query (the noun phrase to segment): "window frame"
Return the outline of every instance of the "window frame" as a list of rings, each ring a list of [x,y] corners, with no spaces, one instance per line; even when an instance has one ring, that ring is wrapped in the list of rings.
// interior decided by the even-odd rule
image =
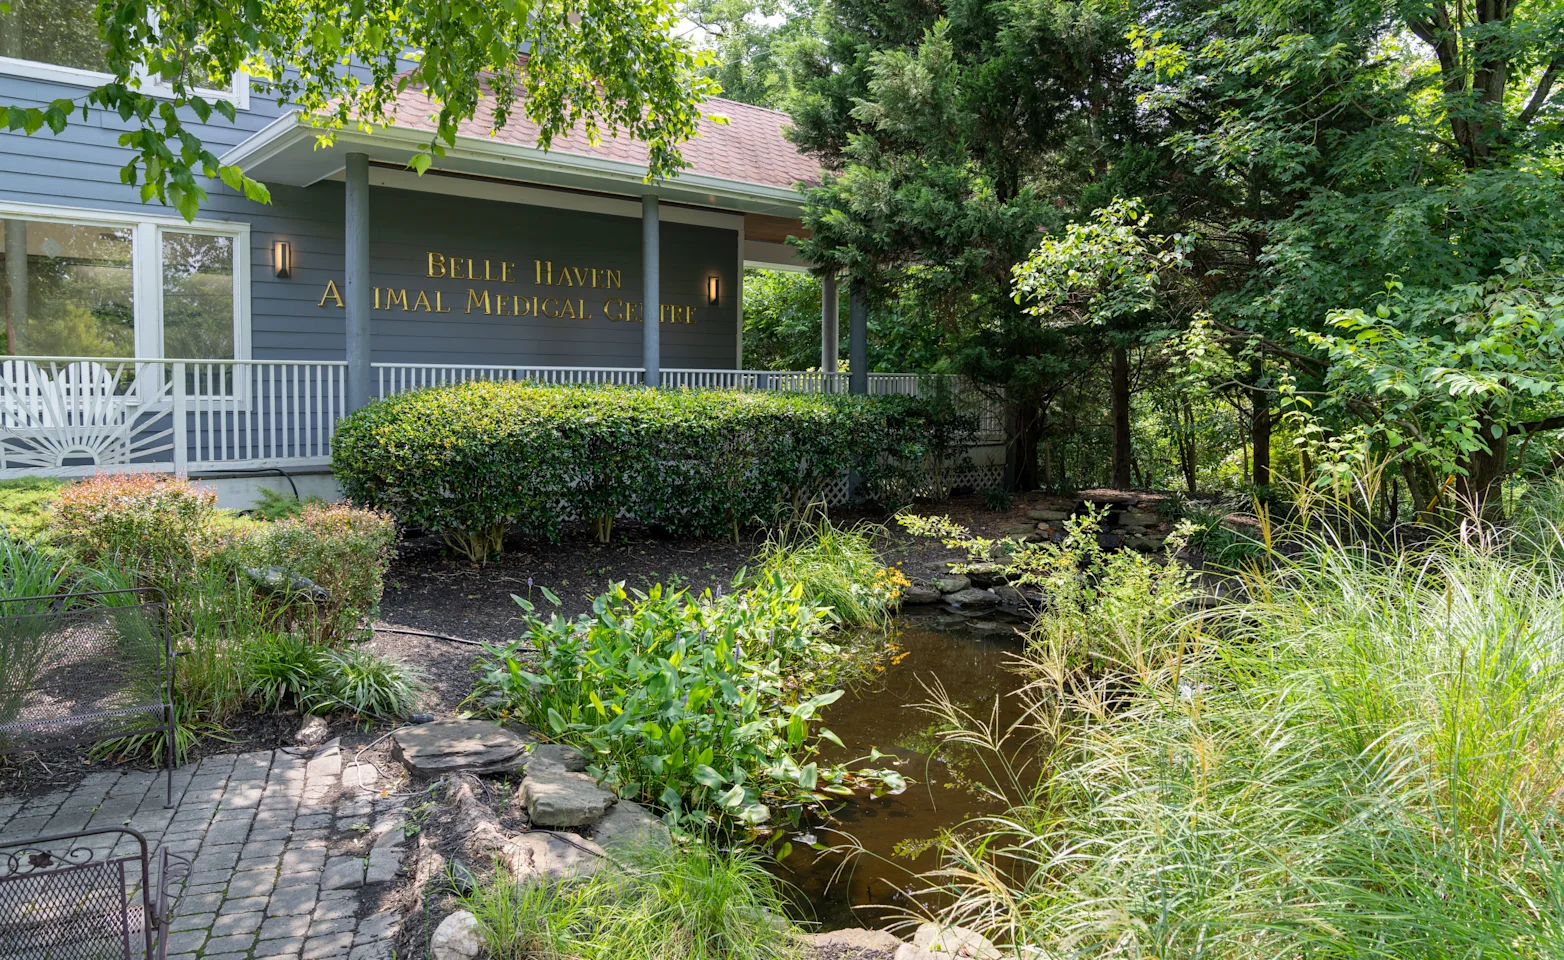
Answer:
[[[75,86],[96,87],[115,80],[114,75],[99,71],[20,58],[0,56],[0,74],[39,81]],[[250,77],[241,71],[235,73],[230,89],[222,90],[198,87],[192,92],[208,99],[221,99],[231,101],[237,110],[250,110]],[[146,95],[172,100],[174,93],[170,86],[160,82],[138,67],[131,80]]]
[[[0,202],[0,218],[123,229],[130,228],[132,241],[133,356],[122,360],[180,360],[243,363],[251,360],[251,226],[248,222],[199,219],[189,224],[181,218],[128,214],[96,209]],[[232,237],[233,243],[234,356],[230,359],[165,357],[163,349],[163,233],[168,232]]]

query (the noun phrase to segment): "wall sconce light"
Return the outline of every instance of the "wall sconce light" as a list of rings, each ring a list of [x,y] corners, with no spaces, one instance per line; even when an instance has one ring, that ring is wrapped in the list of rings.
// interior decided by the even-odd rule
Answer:
[[[719,305],[720,297],[720,278],[717,276],[710,276],[707,282],[707,290],[708,304],[714,307]]]
[[[277,240],[274,244],[273,248],[275,275],[279,278],[291,278],[293,264],[291,246],[287,241]]]

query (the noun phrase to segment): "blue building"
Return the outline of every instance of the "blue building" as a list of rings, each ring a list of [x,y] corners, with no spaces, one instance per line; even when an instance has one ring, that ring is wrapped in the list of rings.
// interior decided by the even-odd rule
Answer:
[[[646,150],[628,138],[590,144],[579,131],[542,150],[524,117],[497,130],[483,113],[461,127],[456,144],[422,177],[407,168],[407,159],[429,141],[434,106],[417,90],[401,95],[394,124],[370,134],[346,130],[324,148],[307,118],[239,79],[220,95],[235,104],[238,121],[187,122],[212,149],[270,187],[271,204],[255,203],[213,181],[198,219],[190,224],[119,181],[129,152],[116,142],[127,126],[99,109],[58,136],[0,133],[0,259],[4,265],[4,357],[0,359],[0,475],[82,475],[104,470],[161,470],[211,477],[285,471],[329,485],[330,439],[335,421],[366,401],[433,384],[483,378],[741,388],[915,391],[914,377],[882,374],[851,386],[836,370],[836,283],[826,280],[823,371],[770,374],[744,370],[742,286],[745,265],[804,270],[785,238],[801,233],[799,184],[817,180],[819,168],[784,139],[785,113],[714,99],[705,108],[729,122],[702,121],[700,134],[682,148],[690,166],[675,178],[645,184]],[[34,106],[78,96],[107,78],[89,0],[50,0],[47,10],[79,7],[78,16],[0,16],[0,102]]]

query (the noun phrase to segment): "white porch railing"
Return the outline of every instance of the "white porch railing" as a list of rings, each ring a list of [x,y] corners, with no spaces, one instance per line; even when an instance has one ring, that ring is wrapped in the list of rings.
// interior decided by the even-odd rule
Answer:
[[[188,472],[329,466],[331,442],[337,421],[347,414],[347,364],[342,361],[217,361],[21,357],[0,359],[0,478],[28,475],[79,476],[107,470]],[[636,384],[642,379],[641,368],[422,364],[374,364],[375,394],[383,398],[429,387],[475,380],[532,380],[553,384]],[[670,388],[771,390],[814,393],[848,393],[848,374],[784,371],[664,369],[664,385]],[[956,378],[942,384],[980,416],[980,443],[1003,439],[1000,408]],[[936,379],[913,374],[870,374],[870,393],[916,395]]]
[[[105,470],[195,472],[228,469],[324,466],[330,463],[330,443],[336,424],[346,412],[346,366],[345,362],[199,361],[28,357],[0,360],[0,478],[25,475],[80,476]]]

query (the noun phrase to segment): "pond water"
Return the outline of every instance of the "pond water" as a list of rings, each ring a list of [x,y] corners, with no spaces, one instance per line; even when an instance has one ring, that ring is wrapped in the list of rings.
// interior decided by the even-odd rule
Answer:
[[[937,680],[951,700],[987,722],[998,698],[1000,722],[1007,726],[1018,718],[1022,708],[1014,694],[1023,681],[1007,667],[1021,650],[1021,639],[1007,625],[997,630],[975,630],[956,618],[908,618],[896,622],[893,639],[900,651],[876,678],[855,688],[825,711],[825,724],[843,740],[845,751],[828,744],[826,761],[858,760],[877,748],[885,756],[871,765],[895,768],[911,782],[900,795],[850,800],[833,810],[831,818],[815,817],[787,832],[794,850],[776,866],[803,916],[818,921],[823,929],[888,926],[913,905],[905,891],[921,887],[914,875],[937,867],[939,854],[932,840],[972,817],[1003,812],[1004,806],[974,789],[972,779],[986,780],[979,757],[938,743],[938,719],[916,707],[931,700],[929,690]],[[815,849],[810,842],[832,848],[851,843],[863,848],[855,855]]]

